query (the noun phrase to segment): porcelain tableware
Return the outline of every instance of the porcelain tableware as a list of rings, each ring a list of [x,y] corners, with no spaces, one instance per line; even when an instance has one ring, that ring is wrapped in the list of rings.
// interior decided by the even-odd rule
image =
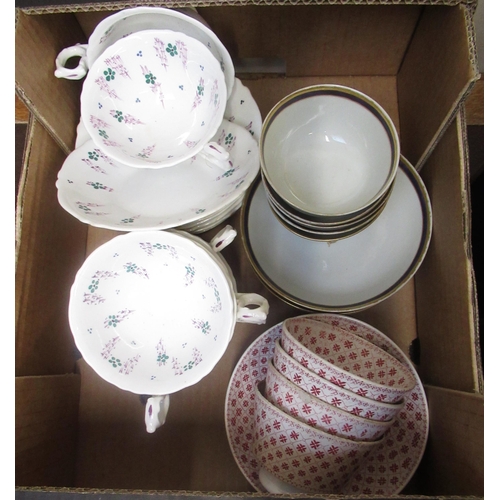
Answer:
[[[162,7],[142,6],[123,9],[108,16],[98,23],[91,34],[87,44],[78,44],[64,49],[57,55],[55,77],[77,80],[85,77],[89,69],[103,52],[115,42],[135,32],[154,29],[164,29],[183,33],[203,43],[219,63],[223,72],[228,96],[232,90],[234,82],[234,66],[231,58],[226,48],[195,9],[171,9]],[[77,68],[66,68],[65,64],[71,57],[81,57]]]
[[[320,241],[335,242],[335,241],[351,237],[366,229],[371,224],[372,224],[382,211],[384,207],[382,207],[371,215],[370,217],[358,224],[346,229],[327,229],[321,228],[321,229],[304,226],[289,218],[270,200],[268,200],[273,213],[279,221],[285,228],[298,236],[315,241]]]
[[[367,209],[389,190],[396,175],[400,153],[399,138],[393,122],[385,110],[369,96],[349,87],[334,85],[316,85],[297,90],[285,97],[274,106],[264,120],[260,148],[262,171],[267,181],[285,202],[304,216],[313,220],[335,221],[348,220]]]
[[[233,334],[236,322],[265,323],[269,305],[266,299],[256,294],[238,294],[225,269],[214,257],[215,252],[209,251],[179,231],[143,231],[116,236],[92,252],[77,273],[71,289],[69,305],[69,322],[77,347],[88,364],[104,379],[122,389],[139,394],[152,395],[146,404],[145,417],[147,431],[151,432],[164,423],[169,403],[169,395],[196,383],[208,374],[222,357]],[[225,227],[215,238],[220,248],[234,240],[235,231]]]
[[[287,318],[283,324],[281,343],[285,351],[306,367],[333,383],[362,396],[379,401],[392,402],[400,402],[404,395],[415,386],[416,381],[410,370],[398,360],[372,343],[361,338],[353,333],[334,325],[326,325],[322,322],[303,317]]]
[[[264,382],[255,387],[255,438],[254,451],[260,466],[281,480],[294,486],[303,492],[332,493],[338,492],[348,478],[360,468],[372,450],[378,446],[378,442],[354,441],[327,433],[303,423],[272,405],[264,396]]]
[[[175,165],[199,153],[223,165],[228,155],[224,148],[210,141],[222,122],[226,98],[226,87],[219,63],[201,42],[182,33],[168,30],[149,30],[134,33],[114,43],[101,54],[92,66],[83,84],[81,96],[81,113],[84,124],[93,141],[108,155],[124,164],[139,168],[159,168]]]
[[[319,231],[342,231],[352,229],[362,224],[368,220],[375,217],[385,206],[392,191],[392,187],[365,211],[354,217],[346,221],[336,221],[330,222],[309,220],[301,216],[297,212],[287,208],[285,203],[267,182],[265,176],[261,175],[261,180],[266,193],[266,196],[271,206],[288,220],[302,228]]]
[[[396,417],[403,406],[404,397],[399,402],[387,403],[382,401],[372,400],[341,387],[325,379],[313,371],[305,367],[298,361],[287,353],[283,348],[279,340],[277,341],[274,350],[274,354],[273,363],[277,370],[288,379],[307,392],[327,403],[340,408],[343,410],[365,418],[383,422],[389,421]]]
[[[308,315],[329,324],[338,321],[357,329],[357,333],[385,350],[407,365],[412,371],[417,380],[417,385],[405,398],[404,405],[384,438],[370,455],[365,463],[347,482],[341,489],[339,494],[350,495],[372,495],[387,496],[399,494],[410,481],[419,465],[426,447],[429,430],[429,411],[423,386],[415,370],[402,350],[385,335],[374,329],[365,330],[362,323],[352,318],[345,317],[345,323],[341,315],[328,313],[315,314]],[[260,473],[261,469],[253,450],[254,443],[255,385],[265,380],[267,374],[269,361],[273,358],[275,341],[281,337],[282,323],[278,323],[266,331],[248,346],[236,364],[228,386],[225,403],[225,418],[228,440],[235,462],[244,476],[257,491],[263,493],[268,492],[266,477]],[[275,479],[272,485],[276,485]]]
[[[349,313],[363,310],[381,302],[400,290],[416,272],[424,259],[431,239],[432,217],[431,205],[425,186],[417,172],[405,158],[401,157],[397,176],[386,206],[380,215],[368,228],[353,236],[333,243],[313,241],[297,236],[280,224],[269,206],[262,184],[257,180],[246,194],[241,213],[241,223],[243,244],[251,265],[267,288],[288,304],[310,311]],[[275,252],[276,247],[287,251]]]
[[[56,183],[58,200],[63,208],[82,222],[98,227],[123,231],[134,231],[148,229],[164,229],[178,227],[212,217],[215,222],[221,222],[227,214],[224,210],[233,208],[233,204],[241,204],[245,191],[259,173],[258,145],[249,132],[239,125],[224,120],[212,140],[224,146],[230,155],[227,171],[208,164],[203,157],[198,155],[174,166],[162,169],[140,169],[125,165],[109,157],[91,139],[72,152],[66,159],[58,174]]]
[[[288,379],[275,368],[270,360],[266,377],[265,396],[271,403],[289,415],[312,427],[318,428],[324,432],[344,438],[359,441],[374,441],[381,438],[391,425],[395,422],[395,418],[388,421],[380,421],[364,418],[345,411],[320,399],[305,391]]]

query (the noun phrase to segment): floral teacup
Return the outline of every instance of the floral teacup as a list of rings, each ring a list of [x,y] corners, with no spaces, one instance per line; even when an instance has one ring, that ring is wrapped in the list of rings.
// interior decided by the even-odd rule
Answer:
[[[256,294],[237,294],[227,269],[214,257],[216,251],[205,248],[179,231],[143,231],[117,236],[101,246],[89,255],[76,275],[71,291],[69,305],[69,323],[77,346],[86,362],[104,379],[120,388],[134,393],[152,395],[146,405],[145,419],[148,432],[152,432],[165,422],[170,394],[194,384],[210,373],[223,355],[232,336],[236,322],[265,323],[269,305],[266,299]],[[212,248],[222,248],[233,240],[236,233],[231,227],[226,227],[212,240]]]
[[[83,85],[81,97],[81,114],[84,125],[92,139],[109,156],[127,165],[142,168],[159,168],[175,165],[200,153],[221,161],[227,160],[229,155],[223,147],[210,141],[222,122],[227,95],[224,77],[219,63],[201,42],[182,33],[168,30],[149,30],[134,33],[116,42],[102,53],[93,64]]]

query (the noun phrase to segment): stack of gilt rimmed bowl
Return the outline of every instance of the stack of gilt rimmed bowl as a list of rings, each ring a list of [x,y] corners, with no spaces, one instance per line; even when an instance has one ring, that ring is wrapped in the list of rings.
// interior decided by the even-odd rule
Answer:
[[[369,494],[392,495],[402,491],[417,467],[424,451],[428,432],[428,410],[422,384],[409,358],[380,331],[368,324],[345,316],[333,314],[311,315],[289,318],[266,331],[243,354],[232,375],[226,398],[226,427],[232,451],[241,470],[257,491],[275,493]]]
[[[330,84],[320,84],[296,90],[278,102],[264,119],[260,144],[261,176],[247,193],[241,216],[244,246],[249,260],[260,279],[280,299],[303,310],[342,313],[351,313],[371,307],[396,293],[412,278],[425,257],[431,237],[432,215],[429,195],[417,171],[400,152],[400,143],[396,127],[385,109],[371,97],[353,88]]]
[[[64,162],[57,179],[58,200],[62,207],[82,222],[98,227],[122,231],[178,228],[195,234],[216,227],[240,207],[246,191],[259,172],[258,144],[262,123],[259,109],[249,91],[235,76],[232,60],[223,44],[194,9],[174,10],[161,7],[138,7],[121,10],[107,17],[96,26],[87,44],[69,47],[61,51],[56,61],[56,76],[69,79],[85,78],[81,96],[81,120],[78,126],[75,149]],[[67,69],[64,64],[75,55],[81,58],[78,68]]]
[[[336,85],[317,85],[293,92],[275,105],[266,118],[264,124],[261,148],[262,180],[268,201],[275,215],[287,229],[305,238],[321,241],[333,241],[352,236],[366,228],[378,217],[387,204],[398,168],[400,149],[396,128],[385,110],[370,97],[354,89]]]

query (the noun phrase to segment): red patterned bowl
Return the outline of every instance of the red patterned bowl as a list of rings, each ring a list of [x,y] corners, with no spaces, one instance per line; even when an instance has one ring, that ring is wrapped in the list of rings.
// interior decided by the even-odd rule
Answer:
[[[287,354],[281,346],[279,337],[276,341],[273,361],[276,368],[288,379],[310,394],[330,404],[350,413],[366,418],[385,422],[394,419],[403,406],[404,400],[402,400],[398,403],[389,403],[369,399],[342,388],[323,378],[321,376],[305,367],[293,357]]]
[[[255,406],[254,453],[260,465],[279,480],[290,484],[302,492],[327,493],[337,493],[342,486],[360,467],[368,457],[371,451],[379,446],[380,441],[367,442],[350,440],[329,434],[301,422],[280,410],[269,402],[263,395],[265,382],[262,382],[255,387]]]
[[[288,354],[298,360],[303,365],[336,385],[372,400],[383,401],[391,403],[399,401],[414,388],[416,381],[410,370],[390,354],[368,341],[338,326],[330,325],[304,317],[295,317],[283,321],[282,345]]]
[[[360,441],[374,441],[380,439],[394,422],[394,418],[388,421],[379,421],[360,417],[323,401],[305,391],[289,380],[276,369],[271,360],[268,364],[265,393],[267,400],[289,415],[308,425],[319,429],[329,434],[336,435],[343,438]]]

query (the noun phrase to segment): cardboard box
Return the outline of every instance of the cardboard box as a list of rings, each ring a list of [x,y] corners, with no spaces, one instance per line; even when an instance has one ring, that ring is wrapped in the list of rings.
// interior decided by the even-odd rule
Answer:
[[[222,251],[237,278],[238,290],[260,293],[269,299],[271,308],[266,326],[238,324],[227,351],[212,373],[194,386],[172,395],[167,423],[153,434],[146,433],[143,421],[144,405],[139,396],[120,390],[99,378],[77,353],[67,319],[68,294],[76,272],[90,251],[119,233],[87,226],[73,218],[58,205],[54,180],[66,156],[73,148],[79,115],[80,82],[55,79],[53,75],[55,58],[60,50],[77,42],[84,43],[100,19],[130,4],[104,3],[18,9],[16,31],[16,91],[32,113],[17,207],[16,264],[16,498],[73,500],[90,494],[102,498],[247,497],[264,498],[253,490],[234,461],[227,439],[224,418],[225,394],[232,371],[245,349],[266,330],[287,317],[304,313],[275,298],[262,284],[250,266],[240,239]],[[433,205],[434,226],[430,250],[415,278],[390,299],[354,316],[379,328],[411,357],[425,386],[431,416],[427,448],[417,472],[401,494],[401,498],[483,495],[483,386],[477,338],[478,334],[475,287],[471,256],[467,153],[463,101],[477,78],[472,21],[473,2],[432,2],[337,2],[333,4],[227,4],[193,3],[232,54],[244,84],[249,87],[264,117],[276,101],[296,89],[319,82],[349,85],[371,95],[389,112],[400,133],[403,154],[420,169]],[[284,62],[286,75],[267,70],[275,60]],[[226,220],[240,231],[239,211]],[[208,241],[220,227],[200,235]],[[188,3],[167,3],[177,8]]]

